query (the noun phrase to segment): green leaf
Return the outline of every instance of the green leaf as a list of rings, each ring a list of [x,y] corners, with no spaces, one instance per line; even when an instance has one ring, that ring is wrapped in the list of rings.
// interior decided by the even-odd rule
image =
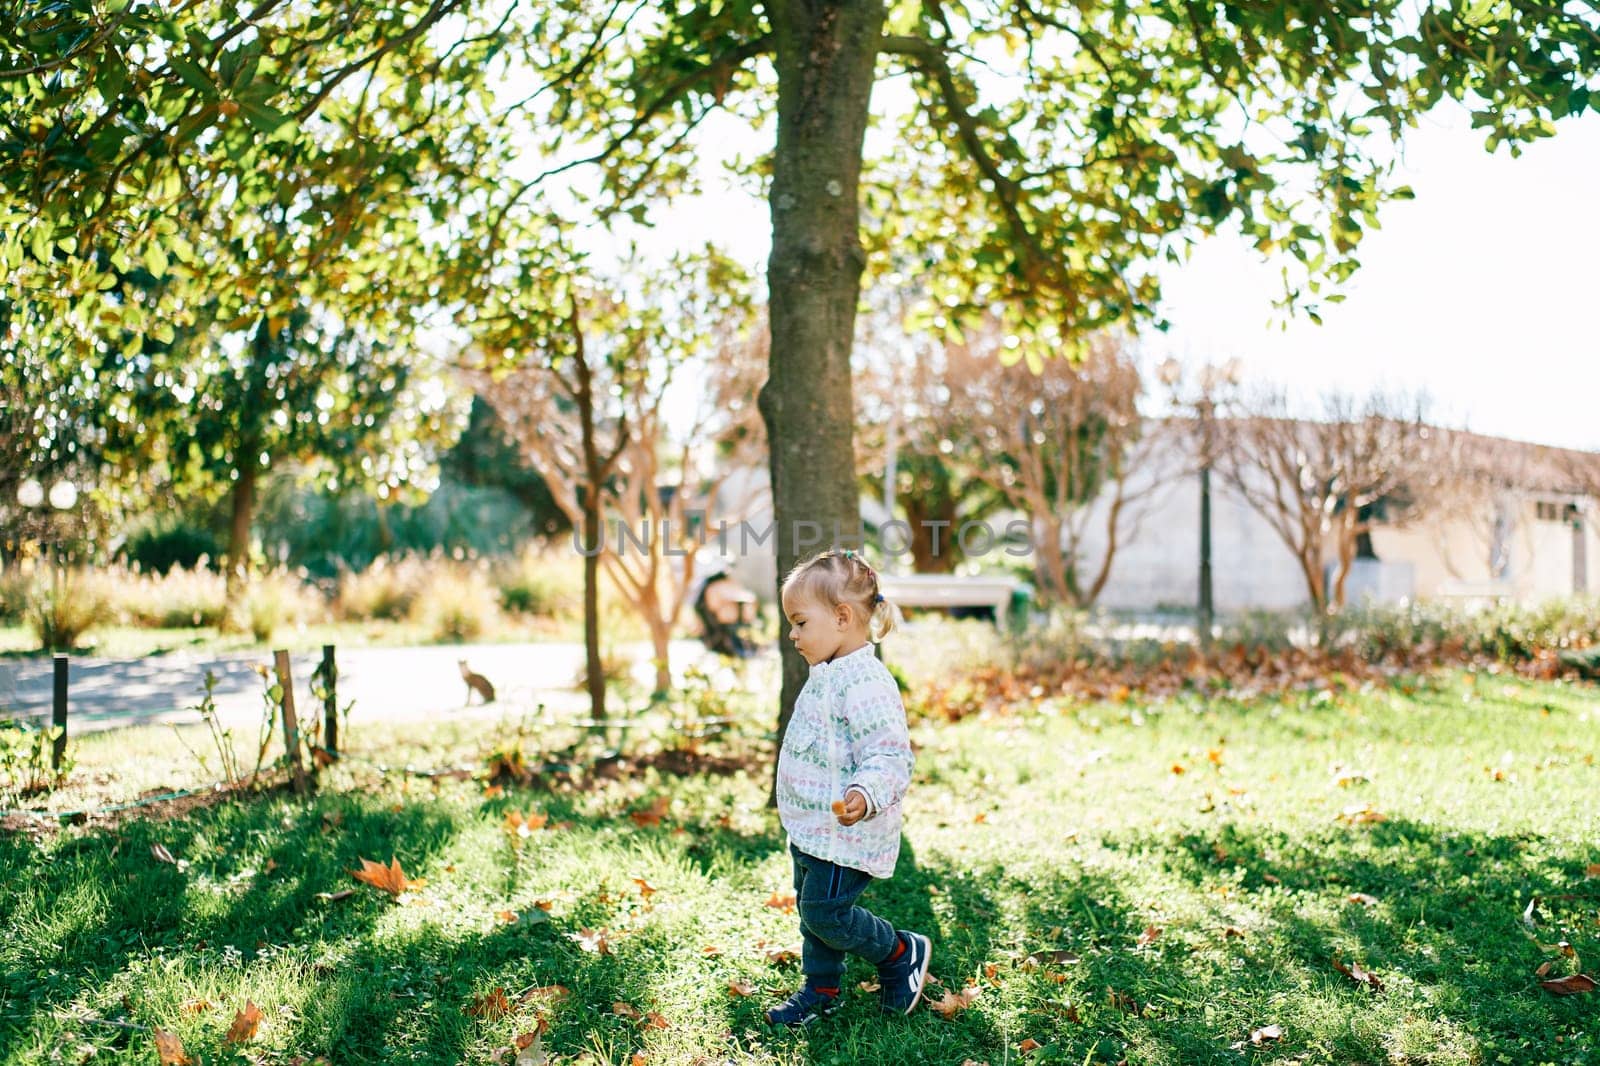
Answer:
[[[253,127],[270,136],[279,134],[281,130],[292,134],[296,128],[291,117],[266,105],[251,101],[239,100],[240,110]]]
[[[164,248],[160,244],[153,242],[147,246],[144,253],[143,262],[149,272],[157,279],[164,277],[170,265],[168,256]]]
[[[180,57],[173,57],[169,62],[174,72],[188,85],[202,94],[203,98],[209,101],[216,98],[216,88],[201,67],[191,61]]]

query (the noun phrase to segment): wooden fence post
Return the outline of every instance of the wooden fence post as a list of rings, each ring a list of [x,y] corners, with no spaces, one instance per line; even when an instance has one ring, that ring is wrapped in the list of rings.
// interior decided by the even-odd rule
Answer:
[[[337,669],[335,655],[335,646],[330,644],[322,647],[322,681],[324,688],[324,728],[323,732],[324,748],[330,755],[338,756],[338,720],[336,691]]]
[[[281,707],[285,745],[294,789],[297,794],[304,794],[307,790],[307,779],[301,756],[301,745],[294,703],[294,694],[288,650],[276,650],[274,654],[278,681],[281,689]]]
[[[55,655],[54,660],[54,682],[52,726],[60,732],[54,737],[52,753],[52,769],[59,771],[65,758],[67,743],[68,705],[68,655]]]

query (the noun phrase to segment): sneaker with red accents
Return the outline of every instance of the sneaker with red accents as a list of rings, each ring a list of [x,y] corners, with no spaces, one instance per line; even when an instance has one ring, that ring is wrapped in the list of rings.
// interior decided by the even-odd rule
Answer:
[[[928,937],[918,933],[899,931],[898,935],[904,948],[894,960],[879,966],[882,1010],[889,1013],[909,1014],[921,1000],[931,959],[931,942]]]
[[[831,1015],[840,1009],[842,997],[835,990],[832,994],[820,991],[808,983],[780,1005],[766,1012],[766,1020],[771,1024],[799,1028],[817,1020]]]

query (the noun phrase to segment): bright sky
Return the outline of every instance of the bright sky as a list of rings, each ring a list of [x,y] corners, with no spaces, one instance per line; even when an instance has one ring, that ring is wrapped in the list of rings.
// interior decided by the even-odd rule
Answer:
[[[1531,146],[1514,160],[1504,148],[1491,157],[1463,111],[1439,108],[1407,140],[1400,178],[1417,192],[1415,201],[1391,203],[1359,250],[1362,263],[1344,303],[1323,305],[1323,326],[1296,320],[1284,331],[1272,325],[1280,271],[1237,238],[1216,237],[1201,246],[1189,263],[1164,273],[1164,309],[1173,329],[1145,341],[1152,360],[1171,354],[1192,364],[1240,357],[1247,379],[1268,379],[1287,386],[1293,401],[1313,407],[1323,390],[1422,389],[1431,397],[1433,421],[1540,443],[1600,450],[1600,331],[1594,316],[1600,292],[1600,113],[1558,123],[1558,136]],[[766,203],[728,190],[713,176],[702,199],[680,203],[661,223],[653,239],[680,248],[711,239],[762,272],[771,239]],[[725,133],[749,149],[749,131],[729,125]]]

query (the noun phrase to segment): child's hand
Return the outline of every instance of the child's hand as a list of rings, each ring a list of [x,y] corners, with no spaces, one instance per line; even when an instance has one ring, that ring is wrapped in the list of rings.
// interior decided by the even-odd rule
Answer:
[[[846,792],[844,800],[833,802],[831,808],[841,826],[852,826],[864,818],[867,813],[867,805],[865,799],[860,791],[853,789]]]

